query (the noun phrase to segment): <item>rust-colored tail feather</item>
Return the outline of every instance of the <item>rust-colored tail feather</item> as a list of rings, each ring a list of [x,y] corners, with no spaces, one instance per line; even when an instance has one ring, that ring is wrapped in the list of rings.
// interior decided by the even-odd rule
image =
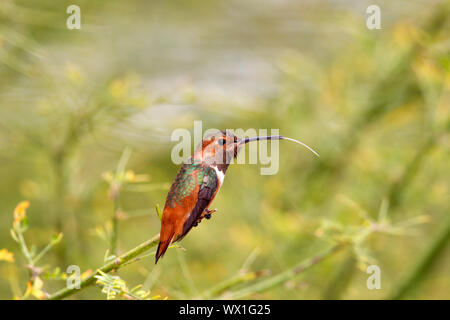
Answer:
[[[172,226],[168,226],[163,224],[160,235],[160,242],[159,242],[155,257],[155,264],[158,262],[159,258],[163,256],[170,244],[172,240],[174,233]]]
[[[156,265],[160,257],[162,257],[167,249],[170,243],[169,241],[163,242],[160,241],[158,245],[157,251],[155,257],[155,263]]]

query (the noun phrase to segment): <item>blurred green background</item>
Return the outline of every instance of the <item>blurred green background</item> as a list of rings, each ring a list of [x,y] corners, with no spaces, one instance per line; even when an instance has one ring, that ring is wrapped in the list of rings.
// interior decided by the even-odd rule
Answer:
[[[49,294],[64,286],[65,280],[49,279],[48,272],[74,264],[84,271],[101,266],[109,243],[114,204],[109,195],[108,172],[114,172],[127,146],[131,152],[126,168],[129,181],[119,191],[118,253],[122,253],[159,233],[160,224],[154,205],[163,206],[168,189],[179,168],[171,162],[171,132],[178,127],[192,130],[194,120],[203,120],[203,128],[280,129],[280,134],[302,140],[320,153],[321,159],[289,142],[280,142],[280,169],[276,175],[260,176],[260,165],[237,165],[230,167],[223,188],[211,207],[220,210],[188,235],[181,244],[186,250],[170,249],[155,268],[152,256],[118,271],[130,287],[140,284],[154,293],[170,299],[204,297],[207,290],[245,270],[269,270],[272,276],[324,251],[337,238],[351,238],[349,246],[296,277],[263,292],[251,293],[244,298],[279,299],[376,299],[383,298],[450,299],[449,201],[450,161],[450,41],[449,4],[445,1],[290,1],[286,0],[214,1],[103,1],[23,1],[1,0],[0,13],[0,248],[13,253],[15,262],[0,261],[0,299],[21,298],[29,276],[21,251],[10,235],[14,208],[20,201],[28,200],[29,228],[24,236],[28,244],[43,248],[53,233],[63,232],[65,238],[41,260],[43,288]],[[75,3],[81,7],[81,30],[66,29],[67,6]],[[368,30],[366,8],[372,4],[380,5],[382,30]],[[368,290],[366,268],[370,263],[381,267],[381,290]],[[82,299],[105,299],[99,288],[91,287],[71,297]],[[232,297],[232,292],[253,283],[247,281],[222,292],[220,297]],[[360,243],[356,238],[361,232],[378,229]],[[381,209],[382,226],[368,221],[377,220]]]

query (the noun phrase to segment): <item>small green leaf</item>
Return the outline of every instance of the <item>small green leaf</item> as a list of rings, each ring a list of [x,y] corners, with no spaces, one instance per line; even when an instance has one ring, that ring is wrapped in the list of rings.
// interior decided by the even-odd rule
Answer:
[[[159,204],[156,204],[156,211],[160,220],[162,220],[162,214],[160,209]]]
[[[17,228],[20,228],[19,232],[23,233],[28,229],[29,223],[28,218],[26,215],[22,220],[19,227]]]
[[[63,233],[58,233],[60,234],[56,234],[52,235],[50,241],[51,245],[55,245],[59,243],[62,239],[63,237]]]
[[[14,229],[10,229],[11,237],[12,237],[14,241],[19,242],[19,241],[16,231]]]

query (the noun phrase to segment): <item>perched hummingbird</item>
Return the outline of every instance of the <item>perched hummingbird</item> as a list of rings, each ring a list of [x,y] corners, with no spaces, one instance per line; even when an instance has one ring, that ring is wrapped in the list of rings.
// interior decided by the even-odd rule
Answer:
[[[208,209],[213,200],[222,186],[225,174],[232,159],[236,157],[243,146],[249,142],[263,140],[280,140],[284,139],[296,142],[306,147],[318,156],[316,152],[306,145],[297,140],[281,136],[268,136],[245,138],[241,139],[226,130],[204,138],[190,158],[181,167],[168,193],[163,212],[161,223],[160,240],[155,258],[155,265],[171,243],[179,241],[195,226],[204,218],[209,219],[214,211]]]

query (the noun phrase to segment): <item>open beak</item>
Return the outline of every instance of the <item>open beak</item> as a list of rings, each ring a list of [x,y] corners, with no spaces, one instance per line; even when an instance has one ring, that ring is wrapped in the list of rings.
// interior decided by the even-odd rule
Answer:
[[[318,157],[320,157],[318,153],[311,148],[305,144],[297,140],[290,138],[282,136],[259,136],[257,137],[253,137],[240,139],[239,142],[240,145],[246,144],[246,143],[254,141],[267,140],[289,140],[297,143],[303,146],[309,150],[313,153]]]

